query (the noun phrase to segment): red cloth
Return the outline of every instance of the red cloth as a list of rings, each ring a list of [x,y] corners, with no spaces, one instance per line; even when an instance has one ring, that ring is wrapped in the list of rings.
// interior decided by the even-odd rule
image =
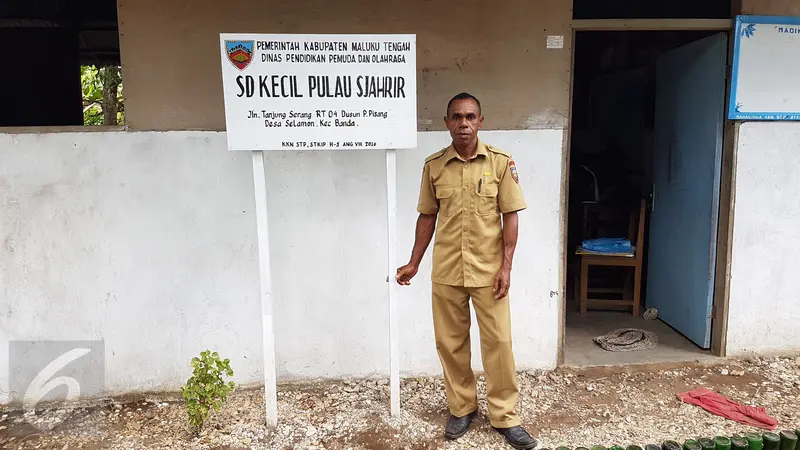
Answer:
[[[774,430],[777,426],[778,422],[767,414],[765,409],[761,407],[746,406],[735,402],[717,393],[706,388],[699,388],[694,390],[678,394],[677,397],[684,402],[698,406],[716,415],[730,419],[740,423],[768,430]]]

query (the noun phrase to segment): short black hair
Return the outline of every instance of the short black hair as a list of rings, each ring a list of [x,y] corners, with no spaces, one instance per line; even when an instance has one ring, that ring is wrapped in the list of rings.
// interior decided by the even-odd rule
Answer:
[[[463,92],[456,95],[449,101],[447,106],[446,115],[449,116],[449,110],[453,102],[460,100],[473,100],[477,105],[479,109],[479,115],[481,112],[481,105],[479,100],[473,95],[466,92]]]

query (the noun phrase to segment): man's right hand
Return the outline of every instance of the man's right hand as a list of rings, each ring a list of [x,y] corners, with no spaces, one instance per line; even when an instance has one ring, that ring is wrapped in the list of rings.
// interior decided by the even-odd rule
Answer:
[[[397,269],[397,273],[396,278],[398,284],[403,285],[411,285],[411,280],[416,274],[418,270],[418,266],[411,264],[407,264]]]

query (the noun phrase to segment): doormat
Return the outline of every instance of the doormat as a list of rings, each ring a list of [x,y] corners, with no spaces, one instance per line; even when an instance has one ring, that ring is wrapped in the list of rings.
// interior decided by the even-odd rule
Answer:
[[[656,334],[652,332],[644,330],[632,328],[622,328],[610,332],[605,335],[593,338],[593,341],[605,350],[614,352],[633,351],[650,349],[656,347],[658,343],[658,339]]]

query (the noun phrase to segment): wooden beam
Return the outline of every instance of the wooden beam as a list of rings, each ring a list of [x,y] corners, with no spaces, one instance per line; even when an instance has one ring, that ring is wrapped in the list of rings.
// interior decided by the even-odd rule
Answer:
[[[624,30],[647,31],[713,30],[731,30],[733,27],[733,19],[592,19],[590,20],[573,20],[571,26],[574,30],[581,31],[620,31]]]
[[[65,126],[40,126],[4,127],[0,126],[0,134],[38,134],[61,133],[71,133],[78,132],[82,133],[91,132],[117,132],[126,131],[125,125],[96,125],[92,126],[78,125],[67,125]]]
[[[562,149],[560,203],[560,243],[561,251],[559,257],[560,262],[559,281],[560,292],[558,305],[559,323],[558,322],[559,337],[557,345],[557,365],[562,366],[565,361],[566,327],[566,320],[568,285],[570,281],[577,282],[578,278],[573,274],[570,278],[570,257],[571,253],[568,247],[569,213],[569,198],[571,143],[571,133],[573,121],[573,103],[575,54],[574,45],[570,45],[570,61],[567,115],[567,127],[563,130],[562,139]],[[578,306],[580,302],[580,283],[575,283],[572,298],[574,306]],[[570,42],[575,43],[575,32],[570,30]],[[580,272],[580,264],[574,269]],[[553,296],[552,290],[549,296]]]
[[[735,179],[738,133],[739,127],[736,121],[727,120],[727,113],[729,106],[732,75],[731,63],[734,53],[734,40],[729,38],[728,47],[728,64],[726,68],[726,99],[723,111],[726,118],[724,123],[723,134],[721,173],[719,200],[719,211],[714,291],[713,295],[711,333],[711,351],[713,355],[720,357],[727,357],[727,338],[730,288],[730,275],[732,252],[733,226],[733,218],[735,198]],[[741,0],[732,0],[732,10],[736,15],[741,9]]]

